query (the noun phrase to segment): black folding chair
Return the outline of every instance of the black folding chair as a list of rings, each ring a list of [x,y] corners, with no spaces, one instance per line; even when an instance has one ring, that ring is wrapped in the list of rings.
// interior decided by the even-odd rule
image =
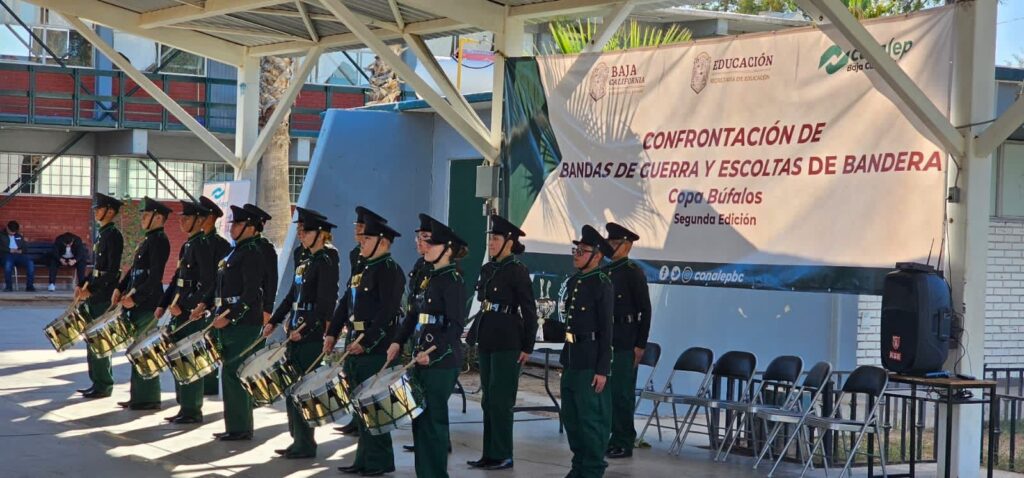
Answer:
[[[846,432],[854,434],[853,444],[847,452],[848,458],[838,478],[848,474],[863,438],[869,434],[874,434],[881,439],[882,433],[879,410],[888,382],[888,374],[884,369],[874,366],[859,366],[851,373],[844,384],[836,403],[843,403],[844,396],[861,394],[867,397],[866,413],[862,419],[843,419],[842,414],[842,407],[837,406],[829,417],[809,416],[805,422],[807,427],[821,429],[802,471],[801,476],[805,474],[819,448],[822,448],[825,435],[829,432]],[[880,460],[883,477],[887,476],[885,453],[880,441],[877,456]],[[826,477],[828,473],[828,453],[822,449],[823,461]]]
[[[654,402],[654,407],[637,439],[637,443],[641,442],[652,421],[658,416],[658,409],[662,403],[671,404],[673,415],[673,427],[678,435],[679,423],[676,408],[676,404],[688,404],[697,399],[705,399],[709,396],[710,372],[713,362],[713,352],[709,349],[698,347],[692,347],[681,353],[673,367],[673,369],[660,392],[645,390],[641,392],[640,400],[650,400]],[[673,380],[679,374],[699,374],[701,382],[693,395],[681,394],[674,393]],[[692,411],[692,405],[687,412],[687,417]],[[659,437],[660,435],[660,418],[659,420]]]
[[[718,408],[733,412],[733,416],[728,425],[714,460],[724,462],[742,432],[748,435],[748,439],[757,449],[754,421],[758,407],[777,406],[777,403],[766,403],[765,398],[769,394],[776,400],[781,390],[785,390],[784,395],[786,402],[791,395],[795,385],[803,370],[803,363],[800,357],[789,355],[777,357],[771,361],[762,376],[756,390],[744,399],[734,401],[726,400],[715,402],[713,408]],[[745,427],[740,424],[745,420]]]
[[[762,419],[766,423],[775,423],[768,435],[756,461],[752,468],[756,469],[766,454],[770,453],[771,445],[784,426],[790,425],[794,426],[793,434],[787,439],[774,464],[767,476],[771,477],[783,459],[794,440],[799,440],[806,457],[810,455],[810,447],[804,422],[818,405],[831,377],[832,366],[829,362],[824,361],[816,363],[805,377],[799,388],[795,390],[781,407],[775,408],[763,407],[754,412],[758,418]],[[803,408],[803,399],[806,394],[811,394],[807,408]]]
[[[670,448],[670,453],[674,452],[678,455],[681,451],[686,438],[692,428],[700,408],[704,409],[707,422],[710,443],[712,447],[716,445],[717,435],[717,417],[712,417],[711,410],[723,410],[726,403],[749,403],[749,399],[752,388],[752,382],[756,367],[757,360],[754,354],[741,351],[730,351],[720,357],[716,362],[711,374],[711,383],[733,380],[742,383],[737,400],[713,398],[709,392],[707,397],[695,400],[690,403],[694,413],[685,418],[686,424],[683,429],[678,432]]]

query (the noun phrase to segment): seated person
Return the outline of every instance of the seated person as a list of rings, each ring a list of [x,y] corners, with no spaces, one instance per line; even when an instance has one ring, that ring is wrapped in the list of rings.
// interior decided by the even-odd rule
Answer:
[[[48,290],[53,292],[56,288],[56,279],[57,273],[60,267],[74,267],[76,271],[76,276],[79,280],[85,276],[88,251],[80,237],[70,232],[65,232],[55,239],[53,251],[49,255],[48,259],[49,277],[49,283]]]
[[[20,226],[18,222],[12,220],[7,223],[6,234],[0,241],[0,256],[3,256],[4,268],[5,291],[13,291],[13,273],[15,267],[22,267],[26,270],[27,280],[27,284],[26,291],[32,292],[35,291],[34,284],[34,279],[35,265],[31,258],[26,255],[26,242],[24,238],[20,233]]]

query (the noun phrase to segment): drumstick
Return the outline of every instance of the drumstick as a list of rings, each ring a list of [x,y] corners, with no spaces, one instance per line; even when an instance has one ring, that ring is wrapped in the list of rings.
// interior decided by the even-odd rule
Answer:
[[[204,334],[209,331],[217,320],[224,318],[230,313],[230,309],[228,309],[224,311],[218,316],[205,328],[202,331]]]
[[[412,367],[416,364],[416,357],[421,353],[429,354],[438,348],[433,345],[426,350],[421,352],[414,355],[412,360],[401,369],[402,373]],[[375,385],[380,376],[381,373],[387,368],[391,361],[387,361],[377,374],[375,374],[374,378],[368,388],[372,389]]]
[[[170,309],[174,307],[179,299],[180,297],[180,293],[176,293],[172,300],[172,301],[169,306],[164,312],[160,318],[158,318],[158,323],[163,320],[163,318],[170,314]]]
[[[322,351],[321,353],[302,374],[303,375],[307,374],[316,367],[322,358],[326,355],[326,351]],[[349,354],[348,349],[343,354],[338,361],[339,364],[343,363]],[[350,345],[357,344],[364,338],[364,334],[360,334]]]
[[[82,299],[80,294],[76,294],[74,298],[73,299],[71,306],[69,306],[69,311],[79,304],[80,303]],[[88,286],[89,282],[87,279],[80,288],[80,290],[85,290]]]

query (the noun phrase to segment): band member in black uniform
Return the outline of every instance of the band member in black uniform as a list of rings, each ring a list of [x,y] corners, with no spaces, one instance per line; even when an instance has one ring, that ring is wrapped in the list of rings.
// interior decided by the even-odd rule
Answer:
[[[426,214],[418,214],[420,223],[419,227],[415,230],[416,235],[415,240],[416,251],[420,256],[416,261],[409,273],[407,304],[410,310],[414,307],[413,301],[416,296],[422,293],[424,287],[427,279],[434,268],[432,264],[425,260],[423,256],[425,255],[429,247],[428,241],[431,236],[430,226],[436,220]],[[415,450],[415,445],[403,445],[403,449],[411,452]],[[406,313],[406,320],[412,315]],[[451,447],[449,443],[449,452]]]
[[[526,250],[518,240],[525,235],[519,228],[500,216],[492,215],[488,243],[489,262],[483,265],[476,288],[477,298],[481,303],[480,313],[474,324],[478,345],[484,429],[482,457],[478,460],[467,462],[470,466],[493,470],[513,468],[513,407],[516,401],[520,368],[532,352],[538,327],[535,302],[529,270],[514,256]]]
[[[178,341],[204,328],[206,324],[202,321],[190,321],[190,312],[212,292],[216,275],[216,263],[212,256],[212,249],[206,245],[208,241],[202,230],[202,223],[211,212],[199,203],[188,201],[181,201],[182,211],[180,218],[180,230],[189,236],[179,250],[177,269],[154,315],[159,319],[167,309],[171,315],[172,341]],[[176,398],[180,406],[178,413],[165,419],[178,424],[194,424],[202,422],[203,382],[198,381],[184,385],[175,384]]]
[[[455,263],[468,253],[468,245],[444,224],[434,221],[431,227],[431,237],[427,242],[429,246],[424,258],[433,268],[426,280],[425,288],[411,301],[415,302],[387,351],[388,362],[393,361],[400,353],[401,345],[413,337],[416,366],[410,374],[423,390],[425,406],[423,412],[413,420],[413,428],[416,476],[420,478],[445,478],[449,476],[447,472],[449,429],[447,401],[454,388],[462,362],[461,336],[466,318],[466,304],[463,279]],[[426,350],[433,346],[437,348],[428,354]]]
[[[261,331],[263,303],[261,294],[264,277],[263,249],[258,242],[256,224],[262,222],[260,217],[250,211],[231,205],[232,215],[231,233],[235,246],[229,254],[219,261],[214,299],[212,305],[213,327],[218,329],[223,363],[221,375],[226,432],[213,434],[221,441],[251,440],[253,436],[253,418],[251,397],[242,386],[237,372],[241,364],[249,354],[241,355],[259,336]]]
[[[303,230],[303,225],[307,218],[314,218],[322,220],[327,220],[326,216],[313,209],[309,209],[296,206],[296,235],[300,237]],[[293,265],[296,266],[312,256],[308,249],[302,245],[301,240],[297,240],[297,244],[292,253]],[[340,265],[338,252],[331,242],[333,237],[331,231],[322,231],[321,233],[325,239],[324,248],[326,253],[331,256],[335,263]]]
[[[350,278],[362,272],[367,259],[360,254],[360,239],[367,221],[372,220],[380,223],[387,224],[387,220],[371,210],[362,206],[355,207],[356,216],[356,220],[353,225],[354,241],[356,245],[349,253]],[[335,427],[335,430],[343,434],[351,434],[358,433],[359,429],[357,420],[354,417],[347,425],[340,427]],[[342,294],[343,296],[341,300],[345,301],[351,289],[350,284],[347,284]]]
[[[93,206],[94,218],[99,226],[93,248],[93,267],[91,273],[84,277],[79,278],[79,283],[75,290],[76,299],[84,301],[85,312],[90,321],[95,320],[109,308],[111,296],[119,281],[121,259],[123,248],[123,236],[113,222],[122,206],[122,202],[112,197],[99,193],[95,193]],[[91,383],[91,387],[77,391],[85,398],[93,399],[110,397],[114,383],[110,357],[101,358],[94,356],[91,348],[87,348],[88,373]]]
[[[145,336],[156,322],[155,312],[163,293],[162,277],[170,252],[170,245],[163,227],[172,209],[148,197],[144,197],[140,205],[141,225],[146,231],[143,241],[135,251],[131,267],[111,297],[111,303],[119,302],[127,311],[128,316],[135,327],[134,340]],[[144,380],[132,366],[131,377],[131,392],[129,401],[117,403],[123,408],[134,410],[151,410],[160,408],[160,386],[159,377]]]
[[[263,324],[269,323],[274,307],[278,284],[278,275],[277,254],[275,246],[262,232],[266,222],[272,219],[271,215],[255,205],[246,203],[242,207],[259,219],[256,223],[257,232],[257,242],[263,254],[261,258],[264,262],[264,275],[261,294],[262,302],[262,318]]]
[[[372,377],[379,371],[386,361],[386,350],[394,333],[401,308],[401,303],[406,276],[390,254],[391,243],[401,234],[385,224],[370,217],[365,217],[364,229],[359,239],[361,255],[366,259],[364,269],[349,279],[349,289],[339,304],[324,342],[324,352],[331,352],[343,326],[348,328],[349,341],[363,333],[364,339],[359,344],[349,344],[346,348],[350,355],[345,363],[346,373],[353,387]],[[338,469],[346,473],[357,473],[363,476],[377,476],[394,471],[394,456],[390,434],[373,435],[360,423],[360,435],[354,464]]]
[[[325,246],[327,235],[334,225],[318,217],[310,216],[304,218],[302,230],[299,234],[302,245],[309,252],[309,258],[295,266],[295,278],[290,289],[268,324],[264,325],[263,336],[268,338],[276,326],[287,320],[286,331],[288,335],[288,357],[293,366],[301,373],[311,367],[324,348],[323,338],[337,302],[339,275],[339,267],[335,258],[329,254]],[[306,422],[292,400],[286,400],[286,406],[292,443],[287,449],[275,450],[280,456],[290,459],[315,457],[317,448],[313,430]]]
[[[204,220],[202,226],[206,241],[202,243],[204,249],[209,249],[208,254],[212,259],[215,276],[217,265],[231,251],[232,247],[231,243],[217,232],[216,223],[219,218],[223,217],[224,213],[214,201],[207,197],[201,195],[200,204],[211,212]],[[214,370],[203,378],[204,395],[209,396],[217,395],[219,390],[219,369]],[[198,304],[191,312],[197,317],[205,311],[206,303],[213,303],[213,287],[203,301]]]
[[[561,414],[569,444],[573,454],[571,472],[566,476],[576,478],[602,477],[607,464],[604,458],[610,432],[611,400],[605,388],[611,365],[612,316],[614,304],[614,292],[611,280],[599,266],[603,257],[612,255],[611,247],[592,226],[584,225],[581,239],[573,242],[573,264],[577,271],[567,282],[565,290],[568,296],[565,300],[566,342],[560,358],[563,369],[561,380],[562,409]]]
[[[623,458],[631,456],[636,436],[634,421],[635,388],[637,367],[646,347],[651,323],[651,305],[646,275],[638,265],[629,259],[629,254],[639,235],[616,223],[607,223],[607,241],[612,248],[611,263],[604,267],[605,273],[611,278],[615,294],[614,307],[614,322],[612,340],[613,354],[611,374],[607,385],[612,402],[611,435],[606,456],[610,458]]]

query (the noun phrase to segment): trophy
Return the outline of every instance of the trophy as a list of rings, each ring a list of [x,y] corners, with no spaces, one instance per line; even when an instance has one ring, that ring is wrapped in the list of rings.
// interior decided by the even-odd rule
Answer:
[[[542,341],[543,337],[543,328],[544,322],[556,311],[556,302],[550,298],[549,293],[551,285],[551,281],[540,277],[539,281],[540,285],[540,296],[536,301],[536,307],[538,318],[537,341]]]

